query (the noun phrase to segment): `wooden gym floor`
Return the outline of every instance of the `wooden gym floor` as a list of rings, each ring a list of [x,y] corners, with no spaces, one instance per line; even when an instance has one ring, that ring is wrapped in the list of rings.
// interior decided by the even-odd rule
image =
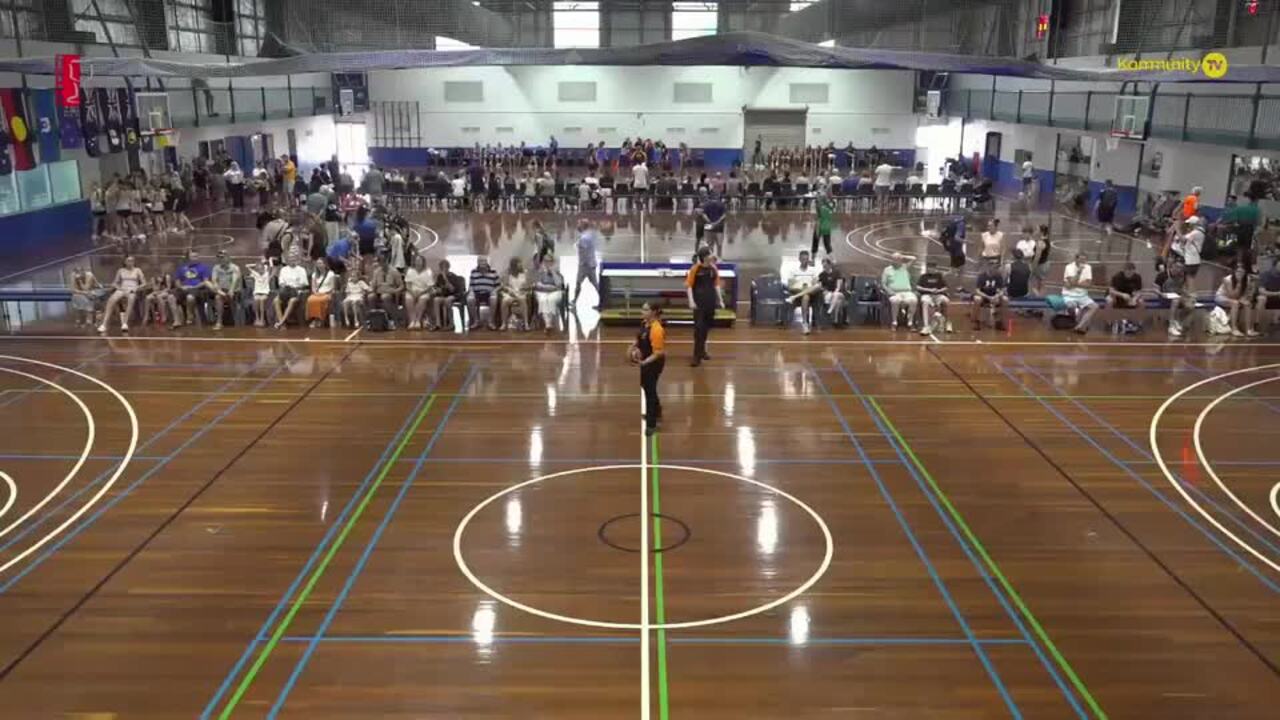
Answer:
[[[52,317],[0,341],[0,698],[4,717],[592,718],[1213,718],[1273,718],[1280,699],[1280,522],[1276,485],[1279,346],[1274,343],[1165,343],[1162,337],[1065,339],[1024,321],[1008,335],[963,332],[936,342],[874,328],[811,335],[744,327],[714,334],[711,363],[688,368],[689,331],[673,328],[672,359],[662,380],[666,424],[655,441],[642,438],[637,373],[622,360],[630,330],[580,327],[569,337],[512,334],[351,336],[337,331],[145,331],[131,338],[81,336]],[[739,247],[762,269],[808,240],[793,233],[773,246],[753,239]],[[437,218],[442,248],[465,253],[461,219]]]

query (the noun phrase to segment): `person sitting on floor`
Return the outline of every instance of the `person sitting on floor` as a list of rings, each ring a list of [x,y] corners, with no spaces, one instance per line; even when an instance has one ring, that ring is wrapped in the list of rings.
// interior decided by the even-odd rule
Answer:
[[[1064,281],[1062,295],[1068,309],[1076,312],[1077,321],[1073,331],[1079,334],[1087,334],[1091,322],[1099,307],[1089,295],[1089,288],[1092,283],[1092,269],[1084,253],[1077,253],[1075,260],[1067,265],[1064,271]]]
[[[896,252],[892,257],[892,264],[883,271],[881,277],[881,285],[889,302],[891,312],[890,329],[897,330],[900,310],[905,310],[907,315],[907,329],[914,329],[915,315],[919,300],[914,290],[909,265],[916,258]]]
[[[926,269],[917,280],[917,289],[922,309],[922,325],[920,331],[920,335],[929,335],[937,331],[939,325],[948,333],[953,332],[953,327],[947,316],[947,311],[949,302],[947,280],[935,261],[930,260],[926,264]],[[941,321],[935,322],[935,315]]]
[[[990,308],[993,325],[998,330],[1005,330],[1004,313],[1007,307],[1006,282],[1004,274],[1000,270],[997,259],[991,258],[984,261],[983,268],[976,281],[972,307],[973,325],[974,330],[981,330],[983,325],[981,315],[983,308]]]
[[[809,251],[800,251],[799,256],[799,266],[792,271],[786,279],[786,285],[788,293],[787,302],[791,304],[798,304],[801,309],[803,333],[807,335],[811,332],[810,310],[812,298],[822,291],[822,287],[818,282],[818,271],[811,261],[811,257]]]

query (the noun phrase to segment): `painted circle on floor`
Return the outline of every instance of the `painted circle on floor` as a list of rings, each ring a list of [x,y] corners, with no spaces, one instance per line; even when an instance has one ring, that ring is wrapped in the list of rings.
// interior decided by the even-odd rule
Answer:
[[[814,509],[790,493],[757,480],[743,476],[704,468],[662,464],[653,465],[621,464],[578,468],[541,476],[513,485],[490,496],[475,506],[460,522],[454,534],[453,551],[456,564],[464,576],[478,589],[495,600],[515,609],[543,618],[569,624],[591,627],[639,631],[648,630],[693,628],[727,623],[767,612],[804,594],[820,580],[829,568],[834,554],[834,545],[831,532],[825,521]],[[545,482],[598,472],[617,470],[632,470],[643,472],[654,467],[668,471],[680,471],[701,474],[748,484],[786,500],[808,515],[820,530],[825,543],[823,558],[811,575],[795,589],[766,603],[735,613],[691,621],[647,624],[612,622],[564,615],[539,609],[520,602],[495,590],[474,574],[462,553],[462,540],[471,521],[488,506],[500,499],[522,489]],[[642,475],[641,482],[648,482]]]

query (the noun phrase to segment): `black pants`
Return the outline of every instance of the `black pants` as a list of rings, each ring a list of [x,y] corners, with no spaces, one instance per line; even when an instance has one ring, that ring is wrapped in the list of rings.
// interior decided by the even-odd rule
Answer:
[[[815,230],[812,237],[812,241],[811,254],[816,258],[818,251],[820,237],[826,252],[830,256],[833,252],[830,232],[824,233],[820,233]]]
[[[640,379],[645,399],[645,422],[647,428],[654,428],[662,417],[662,411],[657,389],[657,384],[665,365],[665,360],[660,360],[640,367]]]
[[[244,186],[241,182],[240,184],[230,184],[230,190],[232,197],[233,207],[238,208],[244,208]]]
[[[693,311],[694,327],[694,338],[693,361],[698,362],[706,356],[706,345],[714,319],[717,302],[714,298],[696,298],[697,308]]]

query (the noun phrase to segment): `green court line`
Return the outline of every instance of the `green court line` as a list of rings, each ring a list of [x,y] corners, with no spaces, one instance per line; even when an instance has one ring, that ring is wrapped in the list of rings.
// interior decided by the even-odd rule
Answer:
[[[867,397],[870,403],[900,445],[926,480],[943,505],[974,548],[982,558],[990,573],[995,577],[1062,670],[1067,675],[1077,692],[1100,720],[1107,720],[1108,717],[1080,678],[1050,638],[1047,633],[974,533],[881,407],[874,397]]]
[[[242,680],[219,716],[219,720],[225,720],[230,717],[277,645],[285,635],[291,623],[311,593],[378,490],[391,469],[395,467],[402,452],[416,433],[417,429],[432,407],[437,396],[432,394],[392,454],[385,462],[375,481],[366,492],[360,503],[311,575],[307,582],[261,652]]]
[[[663,554],[655,549],[662,548],[661,521],[659,515],[661,511],[660,496],[658,438],[656,434],[651,439],[652,506],[653,548],[655,607],[655,620],[658,625],[666,625],[663,570]],[[669,704],[666,638],[666,628],[659,627],[656,631],[659,720],[669,720]]]

